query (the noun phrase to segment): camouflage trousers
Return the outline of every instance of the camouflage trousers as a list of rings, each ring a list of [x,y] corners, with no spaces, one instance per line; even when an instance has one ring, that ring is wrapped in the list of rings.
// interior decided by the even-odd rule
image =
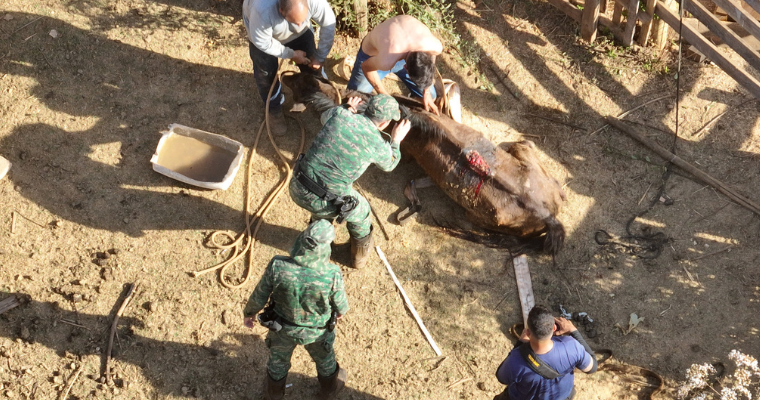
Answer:
[[[339,213],[337,207],[330,202],[323,200],[307,189],[299,182],[294,178],[290,180],[289,191],[292,199],[296,204],[310,212],[313,219],[332,219],[338,216]],[[349,212],[345,219],[350,236],[356,239],[360,239],[365,237],[370,234],[371,228],[370,207],[368,201],[360,194],[352,188],[347,195],[355,197],[357,201],[357,205],[353,210]]]
[[[279,332],[269,331],[264,341],[270,352],[267,366],[270,377],[276,381],[283,379],[291,367],[291,356],[297,345],[303,345],[315,363],[318,375],[326,377],[331,375],[336,371],[337,367],[334,350],[335,333],[322,329],[284,326]]]

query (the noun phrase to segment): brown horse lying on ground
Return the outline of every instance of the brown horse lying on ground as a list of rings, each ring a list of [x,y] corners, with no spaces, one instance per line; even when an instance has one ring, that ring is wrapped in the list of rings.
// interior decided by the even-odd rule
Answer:
[[[512,144],[506,151],[494,145],[479,132],[444,116],[437,116],[424,110],[421,103],[405,97],[395,96],[402,108],[402,118],[410,119],[412,128],[402,143],[402,149],[412,155],[423,169],[448,196],[467,210],[467,215],[470,220],[484,229],[531,239],[546,232],[543,248],[554,256],[561,248],[565,238],[565,229],[556,216],[565,197],[561,187],[555,179],[549,176],[539,162],[532,142],[526,140]],[[291,89],[296,102],[311,104],[316,111],[321,112],[337,104],[339,97],[336,89],[327,82],[312,75],[297,74],[283,77],[283,83]],[[367,96],[355,92],[348,95]]]

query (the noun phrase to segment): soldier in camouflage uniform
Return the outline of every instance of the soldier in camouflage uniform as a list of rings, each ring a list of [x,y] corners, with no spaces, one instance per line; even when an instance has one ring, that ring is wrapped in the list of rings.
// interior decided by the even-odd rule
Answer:
[[[401,121],[395,126],[391,135],[382,132],[393,120],[398,121],[400,117],[399,105],[393,97],[383,94],[371,97],[363,114],[355,113],[362,100],[355,97],[348,99],[348,104],[335,107],[325,112],[322,117],[324,125],[308,150],[298,164],[289,185],[289,192],[295,203],[311,212],[313,219],[331,219],[341,216],[345,218],[351,241],[352,265],[355,269],[365,266],[372,245],[372,231],[369,202],[352,187],[353,182],[358,179],[372,163],[384,171],[390,171],[395,168],[400,160],[400,143],[409,131],[410,124],[408,120]],[[352,210],[341,215],[340,206],[330,199],[330,194],[341,198],[352,197],[356,204]],[[319,195],[320,189],[328,195]]]
[[[330,245],[336,236],[332,224],[326,220],[317,220],[308,226],[306,230],[298,236],[290,251],[290,257],[275,256],[269,263],[261,279],[252,293],[244,309],[245,325],[252,328],[257,313],[263,309],[268,300],[274,303],[275,320],[283,327],[278,331],[270,330],[265,341],[270,353],[267,365],[268,374],[264,382],[264,398],[268,400],[282,399],[287,375],[291,365],[290,360],[296,345],[303,345],[316,364],[320,386],[319,399],[333,399],[335,395],[345,384],[347,373],[336,362],[333,346],[336,334],[327,327],[333,313],[339,318],[349,310],[340,268],[330,262]]]

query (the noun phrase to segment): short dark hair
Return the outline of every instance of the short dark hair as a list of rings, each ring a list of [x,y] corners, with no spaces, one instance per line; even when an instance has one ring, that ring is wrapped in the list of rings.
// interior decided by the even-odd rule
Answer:
[[[421,92],[433,84],[436,69],[433,60],[433,56],[424,52],[410,52],[406,60],[406,67],[410,80],[415,83]]]
[[[306,5],[307,0],[278,0],[277,2],[279,11],[280,11],[283,16],[287,16],[294,7],[297,4],[302,3]]]
[[[377,117],[373,116],[367,116],[368,119],[377,126],[378,126],[387,121]]]
[[[531,333],[533,335],[539,340],[544,340],[552,336],[555,323],[554,317],[549,309],[543,306],[538,305],[533,307],[529,313],[527,323]]]

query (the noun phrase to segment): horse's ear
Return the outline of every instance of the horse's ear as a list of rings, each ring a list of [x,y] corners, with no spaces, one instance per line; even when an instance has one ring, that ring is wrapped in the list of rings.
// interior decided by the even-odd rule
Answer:
[[[401,118],[404,119],[408,119],[411,114],[411,112],[408,107],[404,106],[405,105],[400,105],[400,110]]]

